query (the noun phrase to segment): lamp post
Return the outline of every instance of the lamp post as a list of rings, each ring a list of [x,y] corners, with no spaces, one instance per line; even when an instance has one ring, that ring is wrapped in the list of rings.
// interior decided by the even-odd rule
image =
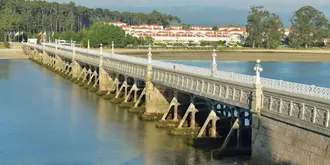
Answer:
[[[114,52],[114,41],[112,41],[112,49],[111,53],[113,56]]]
[[[152,55],[151,50],[151,46],[149,43],[149,46],[148,51],[149,49],[148,56],[148,65],[151,65],[152,61]]]
[[[90,46],[90,40],[88,38],[88,43],[87,48],[89,52]]]
[[[213,58],[212,67],[211,72],[212,70],[212,77],[214,74],[217,70],[216,58],[217,54],[216,53],[216,49],[213,49],[212,58]]]
[[[261,84],[260,77],[260,72],[264,71],[263,70],[263,69],[260,63],[260,59],[257,59],[256,62],[256,66],[255,64],[254,70],[256,73],[255,85],[256,84]]]
[[[99,63],[100,68],[102,68],[103,62],[103,45],[101,42],[100,47],[100,65]]]

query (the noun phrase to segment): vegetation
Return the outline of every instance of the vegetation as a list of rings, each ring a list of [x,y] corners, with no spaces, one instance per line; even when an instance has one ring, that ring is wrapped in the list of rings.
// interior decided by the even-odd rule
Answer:
[[[179,17],[161,13],[155,10],[148,14],[142,13],[112,11],[100,8],[92,9],[82,6],[77,5],[72,2],[68,3],[64,3],[40,1],[12,0],[0,0],[0,41],[8,42],[8,34],[13,31],[25,31],[18,38],[36,37],[41,38],[37,34],[47,31],[47,40],[51,35],[51,39],[60,38],[66,40],[73,40],[86,46],[88,38],[92,47],[98,47],[101,42],[105,46],[111,46],[111,42],[114,41],[116,47],[121,47],[152,44],[160,46],[166,46],[170,44],[156,43],[152,37],[135,37],[128,35],[119,27],[104,24],[104,22],[117,21],[124,22],[129,25],[150,24],[160,24],[166,27],[173,22],[182,23]],[[284,35],[284,29],[282,21],[278,15],[265,10],[263,6],[251,6],[249,14],[247,18],[247,35],[243,42],[245,47],[273,49],[277,48],[284,44],[294,48],[303,48],[324,46],[323,38],[330,38],[330,25],[324,14],[311,6],[305,6],[294,12],[291,21],[292,25],[290,35]],[[238,43],[226,43],[225,41],[213,42],[202,41],[199,46],[225,47],[226,46],[235,47],[242,46]],[[172,43],[173,46],[197,46],[193,41],[186,44],[182,43]],[[182,24],[184,29],[188,29],[192,26],[188,24]],[[215,32],[220,29],[216,26],[211,28]]]
[[[274,13],[270,13],[262,8],[264,7],[262,6],[251,6],[249,15],[247,19],[247,26],[246,24],[248,34],[249,34],[245,43],[249,46],[253,48],[258,47],[258,48],[262,47],[267,48],[277,48],[281,43],[283,36],[283,31],[280,29],[284,29],[283,24],[279,16]]]
[[[316,46],[323,43],[323,38],[329,36],[329,25],[328,21],[323,13],[310,6],[304,6],[295,12],[291,20],[292,24],[291,32],[289,38],[289,43],[291,47],[299,48],[299,47],[303,46],[307,48],[312,45]]]
[[[274,13],[269,13],[269,11],[265,10],[263,6],[251,6],[249,15],[247,19],[247,23],[246,28],[247,28],[248,36],[246,40],[246,46],[254,48],[272,48],[270,49],[278,48],[282,44],[289,44],[290,47],[296,48],[312,46],[324,46],[323,38],[327,38],[330,37],[330,25],[328,21],[323,13],[310,6],[305,6],[296,11],[293,16],[291,20],[292,25],[291,30],[289,36],[284,36],[284,30],[283,24],[279,16]]]
[[[182,21],[178,17],[166,14],[163,14],[155,10],[149,14],[141,13],[111,11],[107,9],[95,8],[97,9],[92,9],[82,6],[77,6],[74,2],[67,3],[63,3],[40,1],[12,0],[0,0],[0,30],[1,34],[7,35],[9,31],[15,30],[24,31],[24,33],[32,34],[36,34],[42,31],[49,31],[62,33],[66,31],[75,32],[80,32],[84,29],[88,29],[93,23],[101,21],[119,21],[127,23],[128,25],[151,24],[160,24],[166,27],[173,21],[180,23]],[[5,40],[5,36],[0,38],[0,39]]]

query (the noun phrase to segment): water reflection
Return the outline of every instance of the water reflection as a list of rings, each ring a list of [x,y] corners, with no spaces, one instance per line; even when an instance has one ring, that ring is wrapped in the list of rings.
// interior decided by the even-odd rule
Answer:
[[[169,136],[167,130],[157,129],[152,122],[143,122],[139,120],[137,115],[128,113],[126,109],[122,109],[76,85],[33,63],[25,61],[12,61],[3,65],[9,67],[17,65],[19,69],[7,70],[11,77],[0,81],[2,94],[0,96],[0,165],[19,165],[23,164],[44,165],[96,165],[145,164],[149,165],[182,164],[216,164],[227,165],[239,160],[227,159],[219,161],[213,161],[209,152],[197,150],[186,145],[187,139],[179,137]]]

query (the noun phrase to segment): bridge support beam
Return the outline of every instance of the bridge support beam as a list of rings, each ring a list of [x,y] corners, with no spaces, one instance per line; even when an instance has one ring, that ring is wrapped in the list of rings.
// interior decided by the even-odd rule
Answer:
[[[139,89],[136,84],[137,83],[134,83],[127,95],[124,100],[124,102],[120,104],[120,107],[125,108],[131,107],[135,105],[137,101],[138,97],[137,99],[137,93]]]
[[[167,111],[167,112],[163,114],[165,115],[163,115],[161,120],[164,121],[166,120],[166,118],[170,112],[170,111],[172,107],[174,108],[173,111],[174,111],[173,113],[173,117],[172,121],[178,121],[178,106],[181,104],[177,101],[176,97],[173,97],[172,101],[171,101]]]
[[[198,113],[198,111],[193,103],[190,103],[190,104],[186,111],[177,128],[171,130],[170,134],[175,135],[189,135],[196,136],[198,132],[198,130],[200,129],[196,128],[196,124],[195,117],[197,111]],[[189,114],[190,114],[190,120],[189,127],[183,127],[184,124],[187,119]]]
[[[179,123],[178,116],[178,107],[180,104],[177,100],[176,96],[175,95],[170,103],[170,104],[166,113],[165,112],[161,119],[161,120],[156,123],[156,127],[161,128],[168,128],[177,127]],[[172,112],[171,111],[173,107],[173,114],[172,119],[169,119],[167,120],[165,119],[171,117],[168,115]]]
[[[183,125],[187,118],[190,112],[191,115],[190,124],[189,128],[190,127],[191,128],[195,128],[195,115],[197,111],[198,113],[198,110],[196,109],[194,104],[192,103],[191,103],[188,108],[181,121],[180,120],[180,125],[179,123],[178,128],[182,128]]]
[[[211,120],[212,124],[212,127],[211,128],[210,135],[208,136],[212,137],[216,137],[216,121],[220,119],[219,118],[213,110],[211,110],[207,118],[197,136],[197,137],[201,137],[205,131],[207,126]]]

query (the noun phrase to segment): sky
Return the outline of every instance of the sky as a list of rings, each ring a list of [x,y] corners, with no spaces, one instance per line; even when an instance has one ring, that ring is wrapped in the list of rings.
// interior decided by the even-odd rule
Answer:
[[[265,7],[265,9],[280,15],[286,28],[291,26],[290,19],[293,12],[303,6],[310,5],[323,12],[330,19],[330,0],[70,0],[77,4],[93,8],[106,8],[111,10],[135,12],[150,12],[154,9],[167,14],[171,14],[180,17],[184,24],[185,23],[195,25],[203,25],[207,26],[222,25],[235,24],[241,26],[245,25],[249,9],[251,5],[261,5]],[[47,0],[50,1],[55,1],[68,3],[69,0]]]
[[[237,9],[248,9],[250,5],[264,5],[267,9],[282,12],[291,12],[305,5],[311,5],[317,8],[321,8],[326,9],[330,12],[330,0],[70,0],[78,4],[91,7],[96,7],[119,6],[138,6],[161,7],[184,6],[188,5],[191,6],[206,6],[221,7]],[[68,0],[56,0],[62,2],[68,2]]]

